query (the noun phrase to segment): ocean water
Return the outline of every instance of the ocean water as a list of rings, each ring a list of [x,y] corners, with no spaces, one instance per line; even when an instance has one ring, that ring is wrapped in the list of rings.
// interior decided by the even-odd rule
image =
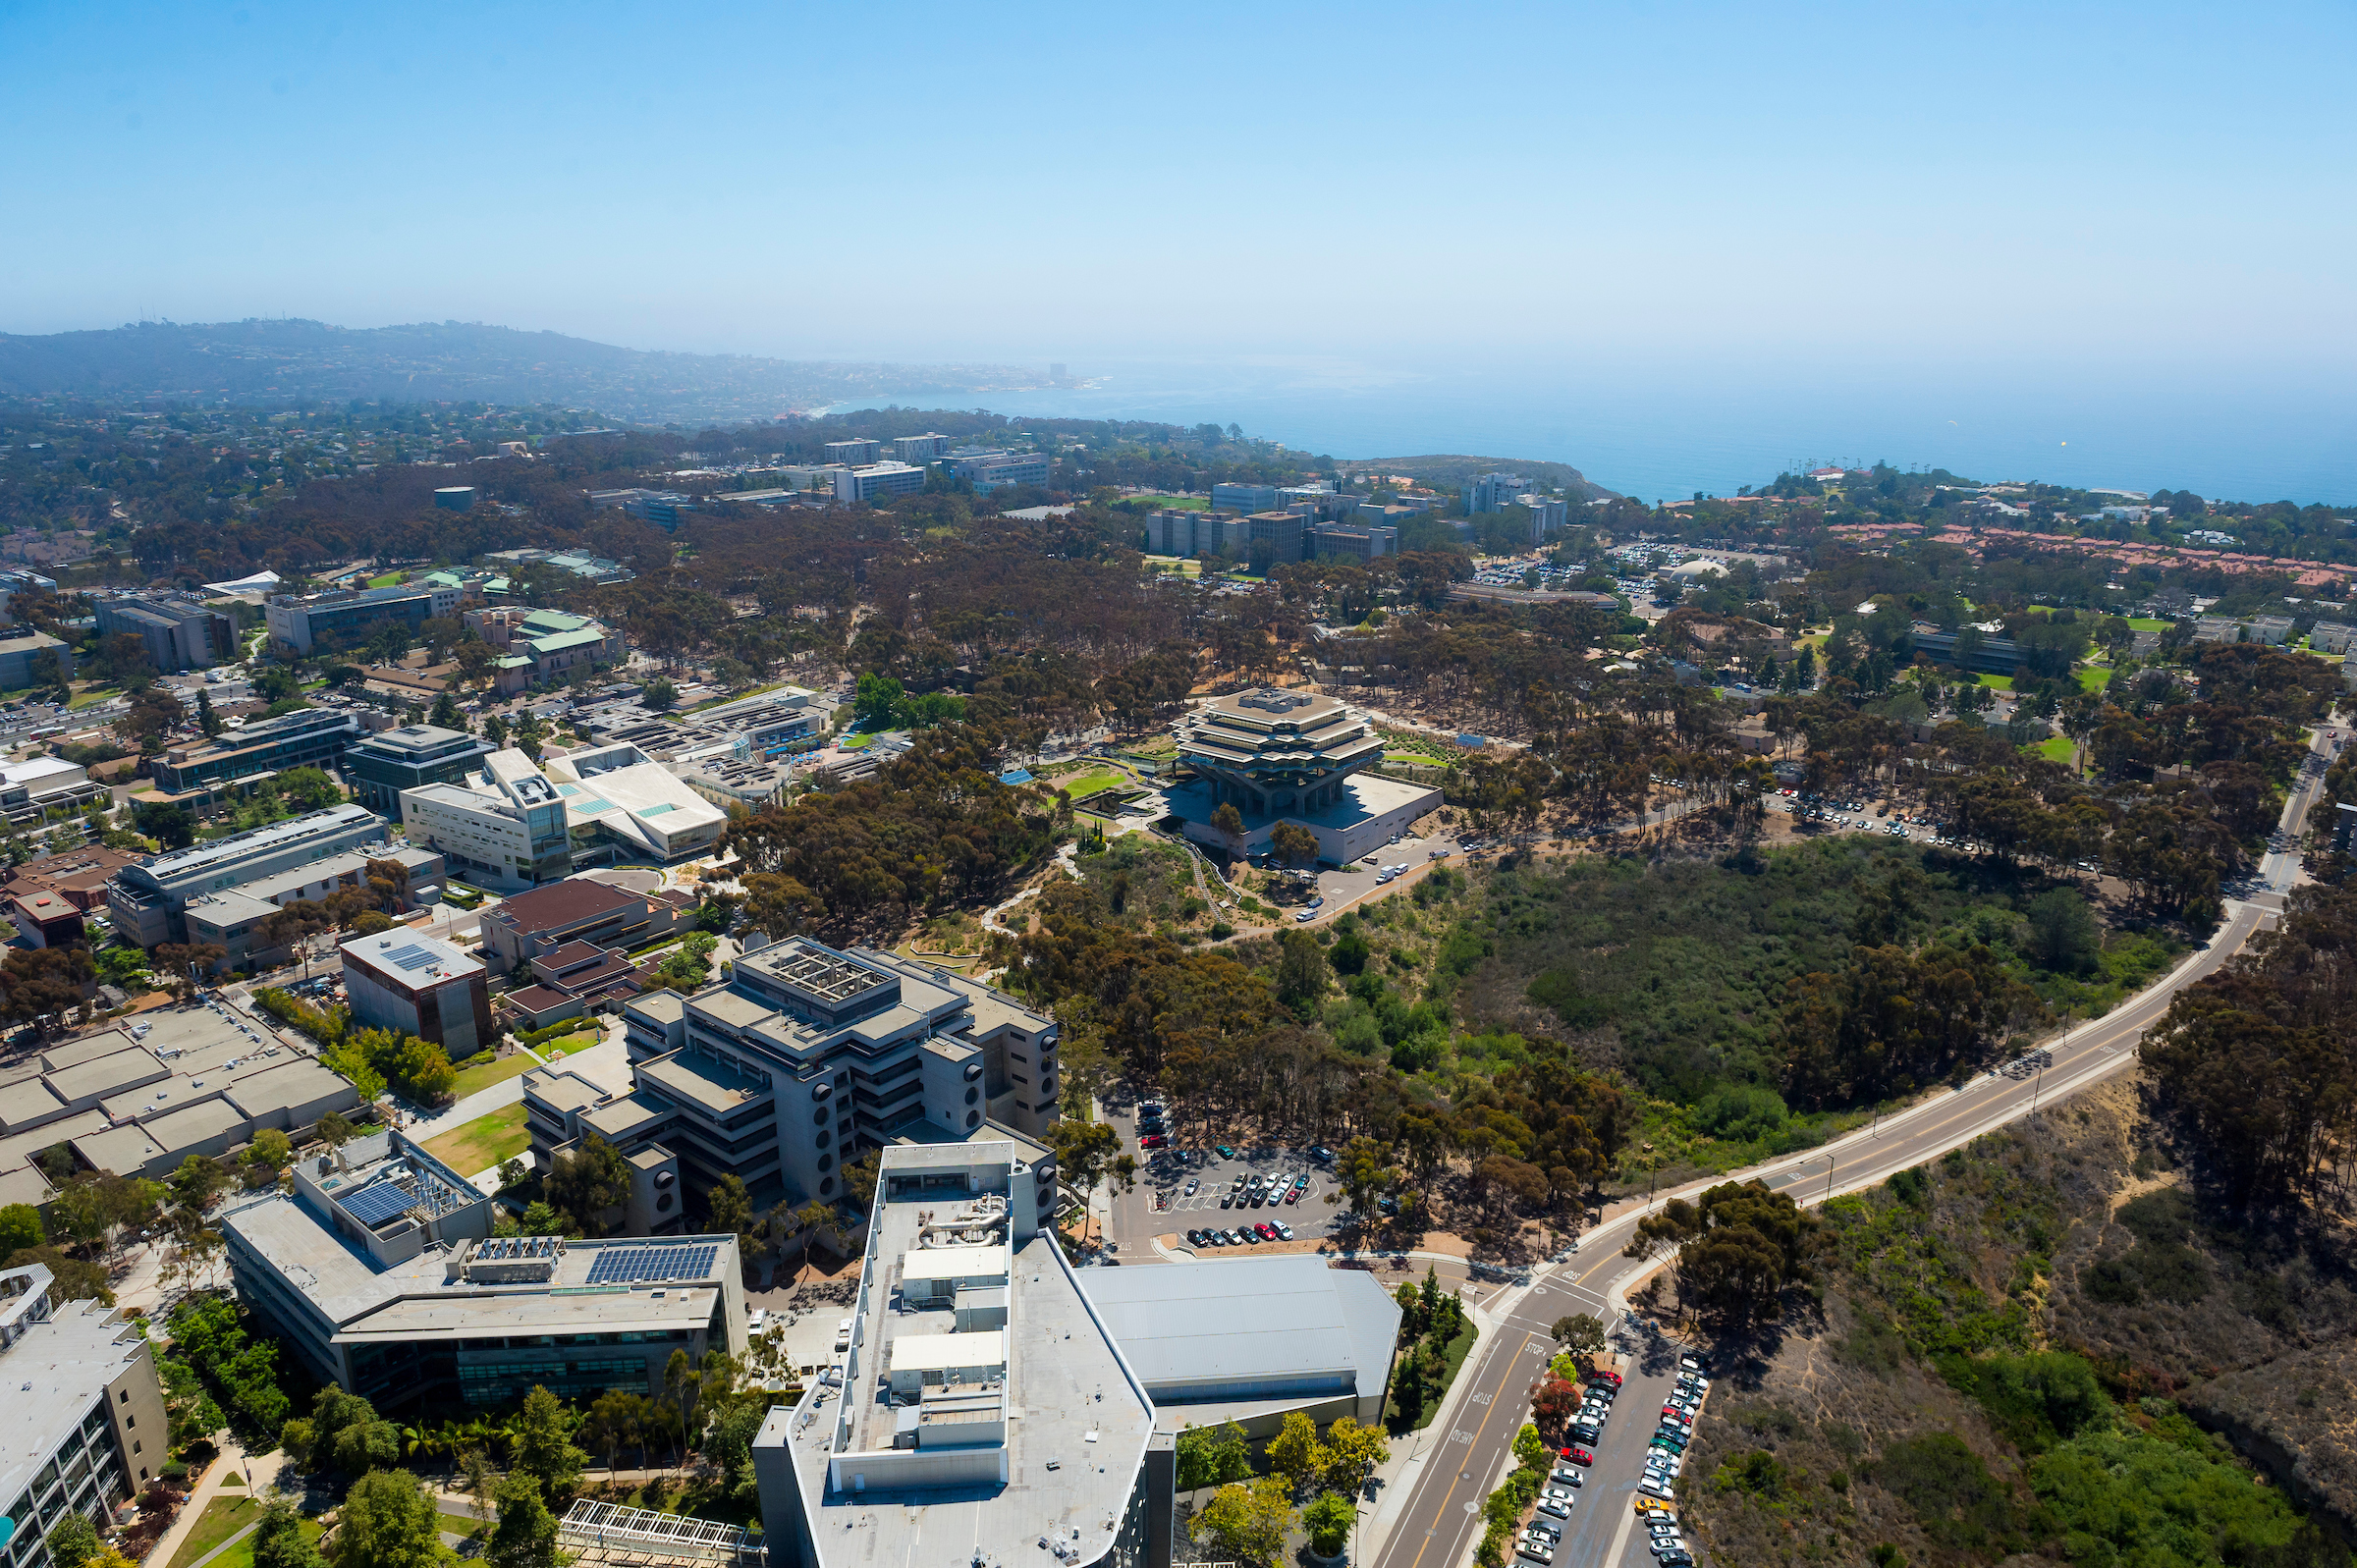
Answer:
[[[1883,373],[1774,365],[1404,368],[1331,359],[1273,358],[1245,361],[1070,363],[1083,386],[973,395],[971,404],[1007,414],[1238,424],[1247,434],[1341,459],[1454,453],[1568,462],[1601,486],[1652,502],[1761,484],[1795,464],[1891,462],[1901,467],[1939,467],[1982,481],[2030,480],[2139,490],[2191,489],[2215,500],[2357,503],[2357,406],[2347,375],[2241,376],[2084,367],[2048,371],[1914,369]]]

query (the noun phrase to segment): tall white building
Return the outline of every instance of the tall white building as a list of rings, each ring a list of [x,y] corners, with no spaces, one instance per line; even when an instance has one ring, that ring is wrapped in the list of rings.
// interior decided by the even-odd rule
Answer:
[[[581,866],[635,858],[671,863],[711,850],[727,827],[728,816],[632,744],[611,744],[551,758],[546,773],[514,747],[490,754],[479,771],[455,782],[429,784],[401,792],[402,814],[411,841],[441,852],[455,874],[507,892],[560,880]]]
[[[866,503],[894,495],[915,493],[922,490],[925,478],[924,468],[895,461],[843,468],[835,474],[835,492],[838,500]]]

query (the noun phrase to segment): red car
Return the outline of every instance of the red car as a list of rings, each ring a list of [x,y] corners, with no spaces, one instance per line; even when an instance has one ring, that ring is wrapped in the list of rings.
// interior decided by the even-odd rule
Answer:
[[[1265,1241],[1274,1241],[1279,1239],[1278,1232],[1274,1224],[1265,1221],[1254,1225],[1254,1231]]]
[[[1594,1456],[1591,1450],[1582,1446],[1573,1445],[1562,1448],[1560,1452],[1562,1457],[1584,1466],[1593,1466]]]
[[[1167,1140],[1163,1134],[1148,1134],[1140,1139],[1140,1148],[1146,1150],[1156,1150],[1165,1147]]]
[[[1608,1382],[1617,1387],[1620,1386],[1623,1381],[1622,1375],[1607,1370],[1599,1370],[1592,1375],[1593,1380]]]

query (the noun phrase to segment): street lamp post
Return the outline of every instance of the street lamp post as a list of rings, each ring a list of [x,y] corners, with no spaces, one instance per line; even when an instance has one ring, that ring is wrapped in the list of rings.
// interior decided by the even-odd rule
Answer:
[[[1827,1157],[1828,1164],[1828,1176],[1825,1195],[1825,1200],[1830,1201],[1836,1164],[1836,1157],[1830,1153]]]

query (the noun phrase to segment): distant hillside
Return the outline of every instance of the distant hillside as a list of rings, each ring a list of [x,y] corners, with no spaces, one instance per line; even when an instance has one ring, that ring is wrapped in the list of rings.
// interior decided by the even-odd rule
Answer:
[[[972,394],[1044,384],[1044,374],[1016,367],[797,362],[741,356],[640,351],[559,335],[454,321],[356,330],[302,320],[250,320],[207,325],[158,323],[42,336],[0,335],[0,394],[278,404],[320,400],[439,401],[567,405],[636,422],[685,424],[762,419],[858,398]]]
[[[1343,471],[1353,474],[1381,472],[1410,475],[1439,487],[1454,487],[1488,472],[1499,471],[1521,474],[1537,482],[1593,500],[1613,497],[1617,494],[1587,480],[1579,470],[1566,464],[1540,460],[1500,458],[1468,455],[1426,455],[1345,460],[1336,464]]]

